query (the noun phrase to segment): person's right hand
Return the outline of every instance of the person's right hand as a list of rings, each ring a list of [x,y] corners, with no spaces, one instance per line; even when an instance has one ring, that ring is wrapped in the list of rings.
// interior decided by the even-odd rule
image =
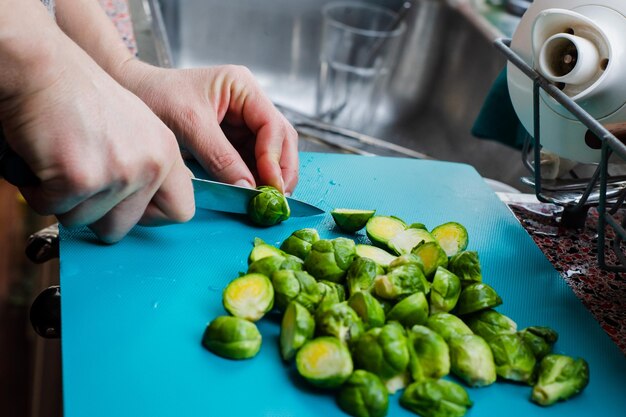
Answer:
[[[116,83],[81,50],[68,39],[41,63],[47,68],[24,85],[18,93],[0,99],[0,117],[8,145],[21,157],[41,181],[39,185],[20,188],[22,193],[29,204],[40,214],[54,214],[64,226],[71,227],[88,225],[102,241],[111,243],[120,240],[138,222],[149,225],[187,221],[194,215],[194,201],[189,169],[185,167],[174,135],[150,110],[142,101]]]

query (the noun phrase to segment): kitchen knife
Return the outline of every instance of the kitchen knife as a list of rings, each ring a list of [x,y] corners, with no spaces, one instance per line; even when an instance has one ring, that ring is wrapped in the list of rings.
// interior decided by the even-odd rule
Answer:
[[[259,194],[261,191],[254,189],[237,186],[203,179],[193,178],[192,180],[194,191],[196,207],[211,210],[243,214],[247,213],[247,209],[250,199]],[[291,212],[291,217],[303,217],[316,215],[324,213],[324,210],[310,204],[288,197],[287,199]]]
[[[246,214],[247,206],[251,198],[260,193],[260,191],[252,189],[206,180],[194,178],[193,182],[196,206],[200,208],[226,212]],[[0,125],[0,178],[4,177],[9,182],[19,187],[37,185],[39,180],[21,158],[9,148],[4,140]],[[287,198],[291,211],[291,216],[298,217],[305,217],[324,213],[324,211],[310,204],[291,198]]]

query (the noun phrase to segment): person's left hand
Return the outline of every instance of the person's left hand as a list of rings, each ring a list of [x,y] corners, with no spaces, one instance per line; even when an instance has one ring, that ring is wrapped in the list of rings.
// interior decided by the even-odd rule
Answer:
[[[220,181],[250,187],[262,184],[270,185],[289,195],[296,186],[298,179],[297,133],[294,129],[263,92],[248,68],[233,65],[183,70],[157,68],[133,59],[124,65],[122,84],[143,100],[176,134],[182,147],[193,155],[207,171]]]

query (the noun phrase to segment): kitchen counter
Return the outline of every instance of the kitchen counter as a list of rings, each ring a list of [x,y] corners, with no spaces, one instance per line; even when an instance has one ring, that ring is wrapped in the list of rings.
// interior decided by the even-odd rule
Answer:
[[[604,272],[597,265],[597,212],[592,209],[582,230],[564,229],[560,224],[560,208],[554,205],[538,203],[530,194],[499,194],[503,200],[563,278],[623,352],[626,354],[626,274]],[[138,20],[138,13],[144,13],[142,17],[149,17],[150,11],[145,8],[146,3],[140,0],[129,0],[132,10],[138,10],[132,22],[129,10],[129,3],[125,0],[99,0],[119,30],[122,38],[133,52],[143,59],[142,51],[154,57],[154,45],[138,46],[132,26],[141,25],[141,36],[145,37],[150,28],[145,26],[145,21]],[[300,150],[334,152],[338,150],[306,139],[301,141]],[[481,19],[493,20],[496,14],[487,14],[476,18]],[[615,256],[607,253],[608,263],[615,263]],[[607,235],[610,240],[613,235],[609,229]],[[488,7],[484,4],[472,7]]]

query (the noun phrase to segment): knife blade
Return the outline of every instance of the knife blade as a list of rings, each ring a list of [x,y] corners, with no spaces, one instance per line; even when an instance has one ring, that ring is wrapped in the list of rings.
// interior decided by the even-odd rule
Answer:
[[[247,209],[250,199],[262,192],[258,190],[193,177],[192,181],[194,189],[194,194],[196,203],[196,207],[210,210],[243,214],[247,213]],[[293,217],[303,217],[323,214],[324,210],[302,201],[290,197],[286,197]]]

